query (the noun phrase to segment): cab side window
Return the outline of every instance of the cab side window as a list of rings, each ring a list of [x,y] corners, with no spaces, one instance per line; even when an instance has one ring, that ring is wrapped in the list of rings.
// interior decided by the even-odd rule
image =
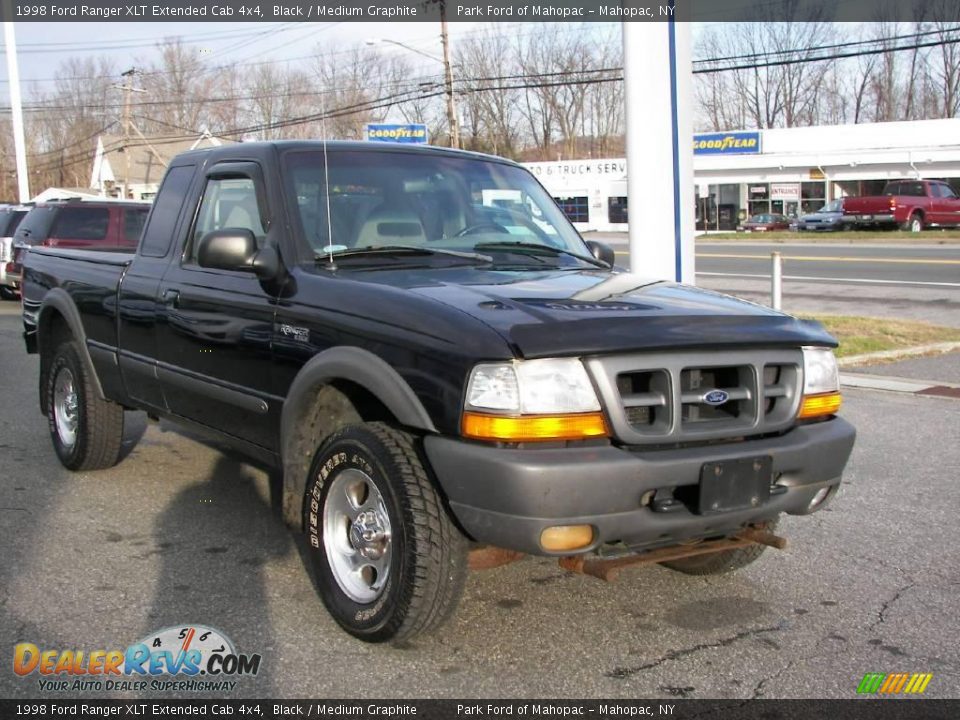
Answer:
[[[956,196],[952,189],[947,185],[936,184],[931,186],[934,197],[937,197],[945,199],[955,199]]]
[[[208,179],[198,213],[192,238],[190,255],[188,260],[195,263],[197,248],[200,238],[212,231],[226,229],[243,229],[250,230],[256,238],[258,247],[263,247],[266,235],[261,218],[261,209],[258,204],[254,182],[251,178],[240,177],[238,178],[212,178]]]

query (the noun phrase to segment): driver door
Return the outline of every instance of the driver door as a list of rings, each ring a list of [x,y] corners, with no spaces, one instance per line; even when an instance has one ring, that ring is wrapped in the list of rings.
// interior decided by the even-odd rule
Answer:
[[[252,272],[199,267],[196,257],[198,240],[211,231],[232,228],[251,230],[260,246],[273,240],[271,214],[259,165],[252,162],[223,162],[207,170],[202,197],[190,227],[183,257],[174,259],[160,283],[159,295],[163,304],[165,321],[158,325],[159,376],[168,407],[173,413],[267,448],[276,449],[282,399],[271,394],[272,365],[271,337],[275,312],[274,300]]]

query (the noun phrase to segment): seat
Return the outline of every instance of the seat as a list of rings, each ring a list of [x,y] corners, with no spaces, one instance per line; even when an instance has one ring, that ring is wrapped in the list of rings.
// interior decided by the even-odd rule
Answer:
[[[240,201],[233,205],[224,222],[223,227],[228,228],[236,228],[249,229],[257,236],[262,236],[264,232],[260,219],[256,198],[254,195],[246,195],[240,199]]]
[[[361,225],[357,235],[355,247],[377,247],[387,245],[418,245],[426,243],[426,235],[419,215],[411,208],[396,202],[391,203],[383,203],[370,212]]]

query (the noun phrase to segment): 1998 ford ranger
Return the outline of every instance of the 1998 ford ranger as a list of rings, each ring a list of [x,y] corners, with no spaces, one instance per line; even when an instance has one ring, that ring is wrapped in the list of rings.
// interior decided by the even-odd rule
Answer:
[[[606,577],[627,562],[656,561],[686,573],[718,573],[744,566],[781,540],[772,531],[779,515],[817,512],[834,496],[854,441],[855,429],[841,418],[835,342],[819,325],[694,287],[650,280],[615,269],[610,248],[582,240],[544,189],[521,166],[497,158],[457,151],[357,143],[277,142],[188,151],[171,162],[135,253],[32,248],[24,261],[23,314],[27,350],[40,357],[40,400],[57,456],[71,470],[107,469],[118,461],[125,410],[136,409],[199,429],[283,470],[283,516],[305,537],[322,600],[340,626],[360,639],[375,642],[409,637],[439,627],[455,608],[468,566],[522,553],[560,557],[565,567]]]

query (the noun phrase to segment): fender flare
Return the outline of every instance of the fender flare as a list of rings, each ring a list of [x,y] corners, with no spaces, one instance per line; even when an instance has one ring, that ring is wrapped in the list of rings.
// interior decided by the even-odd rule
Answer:
[[[353,346],[341,346],[326,350],[316,355],[303,366],[290,386],[283,407],[281,419],[281,458],[283,470],[283,512],[286,522],[294,528],[300,529],[303,498],[306,485],[306,472],[301,472],[299,467],[303,460],[295,451],[297,422],[313,401],[314,390],[338,380],[350,381],[362,387],[373,395],[405,426],[432,433],[437,432],[432,420],[413,390],[394,368],[372,352]]]
[[[97,395],[102,399],[106,399],[100,380],[97,374],[89,352],[86,335],[80,314],[73,299],[64,289],[57,287],[48,291],[43,300],[37,316],[37,326],[38,348],[42,361],[44,352],[47,348],[44,339],[44,328],[51,313],[55,311],[63,317],[73,337],[78,341],[81,359],[86,368],[88,375],[92,380]]]

